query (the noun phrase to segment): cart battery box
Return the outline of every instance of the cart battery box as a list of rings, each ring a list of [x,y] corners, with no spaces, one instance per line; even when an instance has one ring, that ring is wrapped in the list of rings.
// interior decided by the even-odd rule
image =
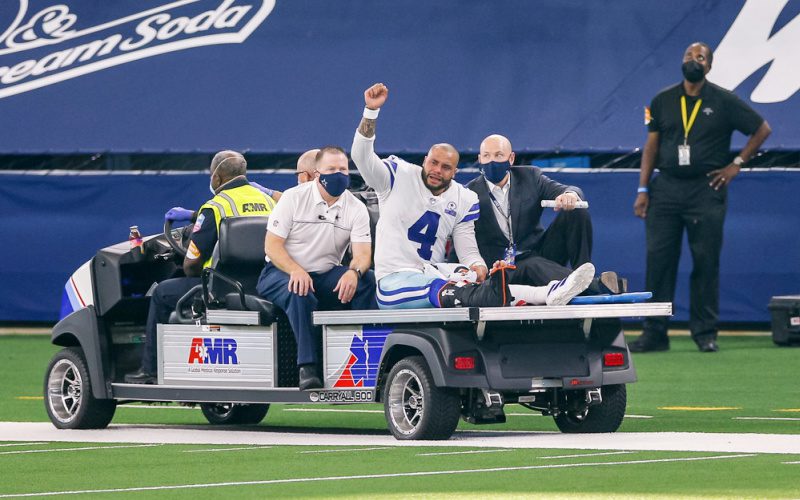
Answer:
[[[779,345],[800,344],[800,295],[793,295],[789,296],[774,296],[770,301],[768,307],[771,313],[772,337],[775,344]]]

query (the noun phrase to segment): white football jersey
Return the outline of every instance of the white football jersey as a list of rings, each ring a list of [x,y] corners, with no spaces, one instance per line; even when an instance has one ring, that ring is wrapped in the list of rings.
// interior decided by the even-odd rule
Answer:
[[[377,279],[398,271],[423,271],[426,263],[436,264],[444,261],[447,241],[451,236],[459,259],[464,265],[485,264],[479,253],[474,232],[474,221],[479,217],[479,204],[477,194],[454,181],[444,193],[435,197],[422,181],[422,167],[412,164],[394,156],[381,160],[373,151],[374,138],[368,139],[356,132],[351,155],[356,166],[368,185],[375,189],[379,200],[380,216],[376,231],[375,270]]]

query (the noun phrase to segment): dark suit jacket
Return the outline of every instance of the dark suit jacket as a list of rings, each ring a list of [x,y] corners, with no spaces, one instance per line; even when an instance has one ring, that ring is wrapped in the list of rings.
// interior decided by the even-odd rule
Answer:
[[[563,185],[543,175],[540,168],[528,166],[511,167],[511,176],[509,192],[509,205],[512,223],[512,230],[518,253],[534,252],[538,246],[544,233],[540,220],[543,209],[540,200],[551,200],[566,191],[574,191],[581,199],[585,199],[582,192],[578,187]],[[509,242],[501,230],[495,215],[487,184],[482,175],[469,182],[466,186],[478,194],[480,206],[480,216],[475,225],[477,243],[482,256],[489,266],[497,260],[502,259]]]

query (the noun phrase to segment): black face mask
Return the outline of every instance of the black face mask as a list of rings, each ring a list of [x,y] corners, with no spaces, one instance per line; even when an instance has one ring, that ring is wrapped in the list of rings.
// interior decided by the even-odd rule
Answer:
[[[692,83],[696,83],[701,81],[704,77],[704,68],[701,64],[694,60],[683,62],[682,68],[682,72],[686,80]]]

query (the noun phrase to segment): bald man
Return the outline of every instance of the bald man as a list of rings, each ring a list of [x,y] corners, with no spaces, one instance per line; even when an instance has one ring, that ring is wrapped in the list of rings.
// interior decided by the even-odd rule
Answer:
[[[298,185],[315,179],[316,163],[316,157],[320,150],[321,149],[311,149],[302,154],[297,161],[296,173],[297,177]]]
[[[508,138],[494,133],[482,141],[478,158],[481,175],[466,185],[478,195],[481,217],[476,221],[475,230],[477,241],[482,258],[488,262],[503,260],[517,267],[510,274],[510,283],[540,286],[567,277],[571,271],[567,266],[576,269],[591,260],[592,238],[592,224],[587,210],[574,210],[577,202],[585,198],[578,187],[561,184],[547,177],[536,167],[514,167],[515,154]],[[589,288],[591,293],[619,293],[623,287],[615,273],[608,272],[593,281]],[[559,214],[546,231],[542,226],[540,220],[543,211],[540,200],[554,200]]]
[[[459,153],[451,144],[433,144],[420,167],[393,156],[381,160],[374,151],[375,132],[378,113],[388,98],[388,88],[379,82],[365,91],[365,110],[353,142],[351,157],[365,181],[377,193],[381,214],[376,231],[375,268],[378,306],[383,309],[466,307],[495,307],[521,303],[559,305],[564,304],[587,286],[594,273],[591,263],[568,279],[549,287],[535,287],[520,285],[510,288],[506,277],[507,267],[501,261],[493,265],[491,276],[486,264],[497,260],[486,261],[481,257],[475,238],[474,225],[480,214],[477,195],[453,180],[459,159]],[[448,266],[445,260],[445,250],[448,239],[452,239],[455,251],[461,264]]]

